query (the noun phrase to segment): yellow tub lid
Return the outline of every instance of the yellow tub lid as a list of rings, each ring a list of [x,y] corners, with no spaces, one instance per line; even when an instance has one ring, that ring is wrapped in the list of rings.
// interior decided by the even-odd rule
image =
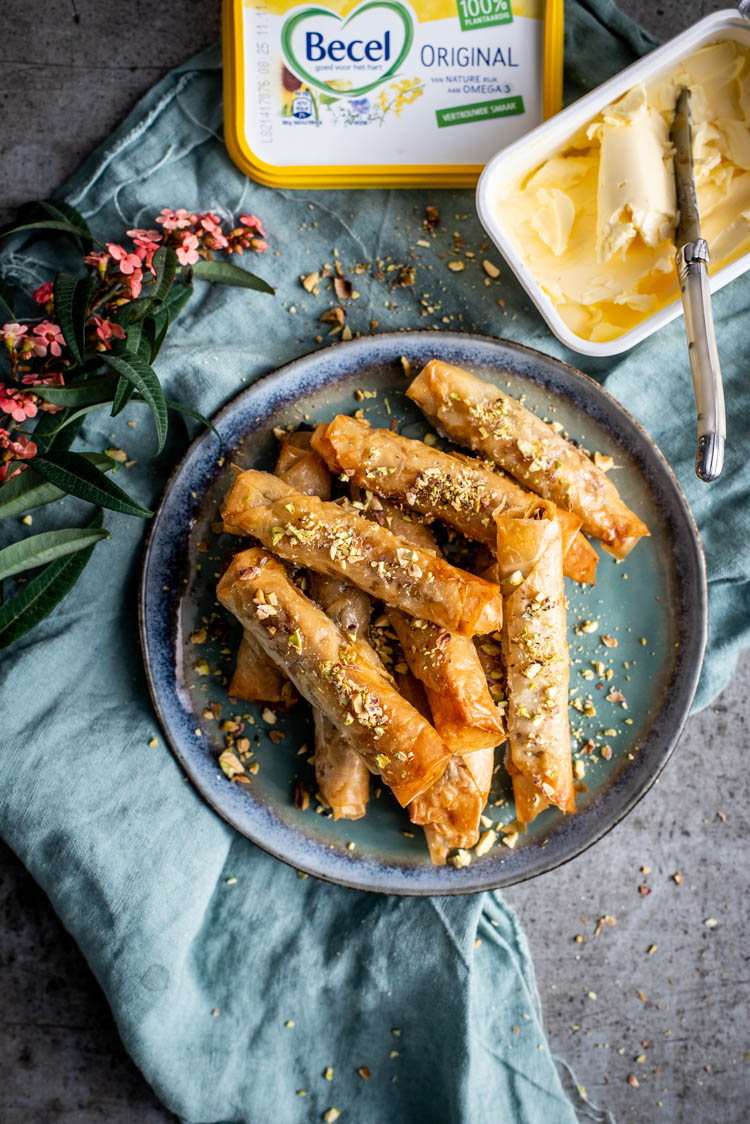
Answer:
[[[229,153],[241,169],[260,183],[283,187],[473,186],[489,157],[560,109],[562,96],[563,0],[361,0],[334,0],[303,4],[279,0],[223,0],[225,136]]]

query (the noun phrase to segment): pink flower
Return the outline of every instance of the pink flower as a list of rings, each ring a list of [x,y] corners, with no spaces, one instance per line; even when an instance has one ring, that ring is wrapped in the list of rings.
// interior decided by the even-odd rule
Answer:
[[[122,326],[98,315],[94,313],[93,320],[96,326],[96,334],[103,343],[105,350],[110,350],[111,346],[109,342],[110,338],[124,339],[126,334]]]
[[[0,329],[0,337],[5,341],[5,345],[8,351],[11,352],[18,347],[23,336],[25,336],[28,330],[27,326],[12,322],[3,325],[2,329]]]
[[[26,460],[33,458],[37,452],[36,444],[24,435],[19,433],[13,437],[6,429],[0,428],[0,459],[3,463],[0,467],[0,482],[15,476],[21,470],[20,466],[9,473],[10,462],[17,459]]]
[[[200,225],[206,233],[206,245],[212,250],[222,250],[227,248],[228,244],[228,240],[221,229],[219,216],[209,212],[199,217],[200,221]]]
[[[258,217],[254,215],[241,214],[238,219],[242,225],[253,227],[261,237],[266,238],[266,233]]]
[[[34,356],[40,358],[45,356],[47,352],[47,340],[38,335],[24,337],[21,347],[21,358],[26,359],[33,353]]]
[[[182,207],[175,211],[164,207],[155,221],[168,230],[179,229],[184,229],[194,224],[197,220],[197,216],[190,213]]]
[[[135,270],[139,270],[141,265],[141,258],[136,254],[130,253],[117,244],[111,243],[106,243],[108,250],[112,258],[119,263],[120,272],[126,276],[132,274]]]
[[[137,228],[126,231],[127,235],[133,239],[137,243],[160,242],[163,236],[162,233],[154,229],[146,230]]]
[[[108,265],[111,259],[109,254],[102,252],[91,252],[83,258],[84,263],[89,265],[95,267],[102,276],[105,274]]]
[[[44,321],[34,327],[33,332],[45,346],[49,348],[49,354],[56,356],[60,356],[62,350],[61,345],[65,346],[65,341],[61,330],[59,326],[49,321]],[[40,352],[43,356],[44,351]]]
[[[29,387],[42,386],[53,386],[60,387],[64,386],[64,375],[60,372],[47,372],[44,376],[34,373],[30,373],[22,376],[22,384]],[[45,412],[53,413],[58,412],[65,407],[56,405],[34,394],[34,401],[39,409]]]
[[[135,269],[133,273],[126,277],[126,283],[129,287],[132,299],[136,299],[141,294],[143,273],[141,269]]]
[[[38,411],[34,395],[28,391],[22,391],[0,383],[0,413],[8,414],[17,422],[22,422],[29,418],[35,417]]]
[[[46,282],[33,292],[32,296],[35,302],[40,305],[44,305],[53,300],[53,285],[50,281]]]
[[[195,234],[184,234],[182,237],[182,244],[176,251],[178,259],[183,266],[194,264],[199,261],[200,256],[197,249],[199,244],[198,239]]]
[[[43,376],[33,372],[23,375],[21,380],[23,385],[32,387],[42,385],[58,386],[60,387],[64,386],[64,375],[60,372],[46,372]]]
[[[142,263],[155,275],[155,272],[153,268],[152,261],[154,254],[159,247],[163,235],[159,232],[155,230],[139,230],[135,229],[127,232],[134,240],[136,247],[136,254]]]
[[[22,472],[26,465],[19,465],[11,471],[12,465],[12,461],[5,461],[0,464],[0,484],[4,483]]]

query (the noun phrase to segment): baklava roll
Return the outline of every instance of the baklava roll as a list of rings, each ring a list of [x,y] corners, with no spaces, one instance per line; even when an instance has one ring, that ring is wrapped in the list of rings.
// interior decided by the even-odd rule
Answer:
[[[253,536],[283,559],[333,577],[344,578],[372,596],[421,619],[426,619],[447,629],[469,636],[498,629],[502,618],[502,596],[497,586],[461,570],[413,545],[376,523],[363,519],[354,508],[304,496],[269,474],[250,470],[239,472],[221,507],[224,525],[228,532]]]
[[[414,800],[410,809],[410,817],[413,823],[422,825],[433,864],[442,866],[453,848],[472,848],[478,841],[480,818],[486,805],[491,785],[494,763],[494,750],[486,747],[463,756],[453,756],[438,781],[428,790]]]
[[[623,502],[616,488],[601,469],[581,450],[566,440],[549,425],[519,402],[496,387],[458,368],[437,360],[431,360],[409,386],[407,393],[437,428],[457,443],[466,445],[497,463],[528,489],[552,501],[561,508],[571,511],[581,519],[583,531],[602,541],[607,550],[619,559],[625,558],[641,537],[649,534],[647,527]]]
[[[404,437],[388,429],[371,427],[367,421],[339,414],[330,424],[317,426],[312,443],[332,471],[345,473],[353,483],[377,495],[407,506],[431,518],[437,518],[469,538],[494,549],[497,540],[492,514],[499,509],[521,516],[534,498],[507,476],[499,474],[480,461],[443,452],[420,441]],[[595,550],[577,533],[582,521],[568,511],[559,517],[563,527],[565,556],[579,538],[566,570],[575,580],[594,582],[597,558]]]
[[[353,744],[371,773],[380,775],[403,807],[438,780],[451,755],[431,725],[397,692],[389,676],[373,659],[372,649],[361,641],[350,639],[333,621],[292,583],[283,564],[261,547],[239,552],[219,582],[216,593],[221,604],[235,615],[287,675],[299,692],[339,730],[351,733]]]
[[[289,708],[297,699],[297,695],[292,686],[283,673],[258,644],[252,635],[243,633],[236,659],[234,671],[227,692],[230,697],[252,702],[282,703]]]
[[[359,819],[365,815],[369,796],[369,771],[354,746],[349,732],[338,730],[317,707],[314,711],[315,750],[315,773],[319,791],[333,811],[334,819]],[[338,579],[311,573],[309,577],[311,596],[346,636],[352,639],[366,639],[371,613],[371,603],[367,594]]]
[[[331,499],[331,475],[327,465],[323,459],[312,447],[312,431],[296,430],[282,438],[274,474],[296,490],[305,494],[315,495],[324,500]]]
[[[568,709],[569,664],[562,566],[561,531],[554,506],[542,500],[527,518],[519,519],[500,513],[495,517],[498,531],[497,564],[502,588],[506,591],[502,646],[506,676],[509,747],[507,765],[512,777],[518,820],[528,822],[550,804],[571,813],[575,807]]]

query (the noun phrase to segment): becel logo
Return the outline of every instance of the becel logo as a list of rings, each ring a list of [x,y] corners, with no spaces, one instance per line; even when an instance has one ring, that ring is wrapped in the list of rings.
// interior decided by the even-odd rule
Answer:
[[[413,18],[405,5],[396,0],[369,0],[356,8],[345,18],[323,7],[309,7],[300,9],[288,17],[282,28],[281,43],[288,66],[304,83],[329,93],[334,86],[338,96],[350,98],[360,97],[393,77],[408,56],[414,37]]]

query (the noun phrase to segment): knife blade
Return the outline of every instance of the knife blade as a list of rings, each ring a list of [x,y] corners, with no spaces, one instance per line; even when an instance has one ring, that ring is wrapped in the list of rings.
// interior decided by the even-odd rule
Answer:
[[[670,137],[674,150],[674,175],[679,216],[675,234],[675,261],[680,284],[697,414],[698,446],[696,457],[696,474],[704,481],[715,480],[722,473],[726,435],[726,421],[722,380],[713,319],[708,276],[709,248],[701,233],[693,170],[690,106],[690,90],[683,86],[678,95]]]

